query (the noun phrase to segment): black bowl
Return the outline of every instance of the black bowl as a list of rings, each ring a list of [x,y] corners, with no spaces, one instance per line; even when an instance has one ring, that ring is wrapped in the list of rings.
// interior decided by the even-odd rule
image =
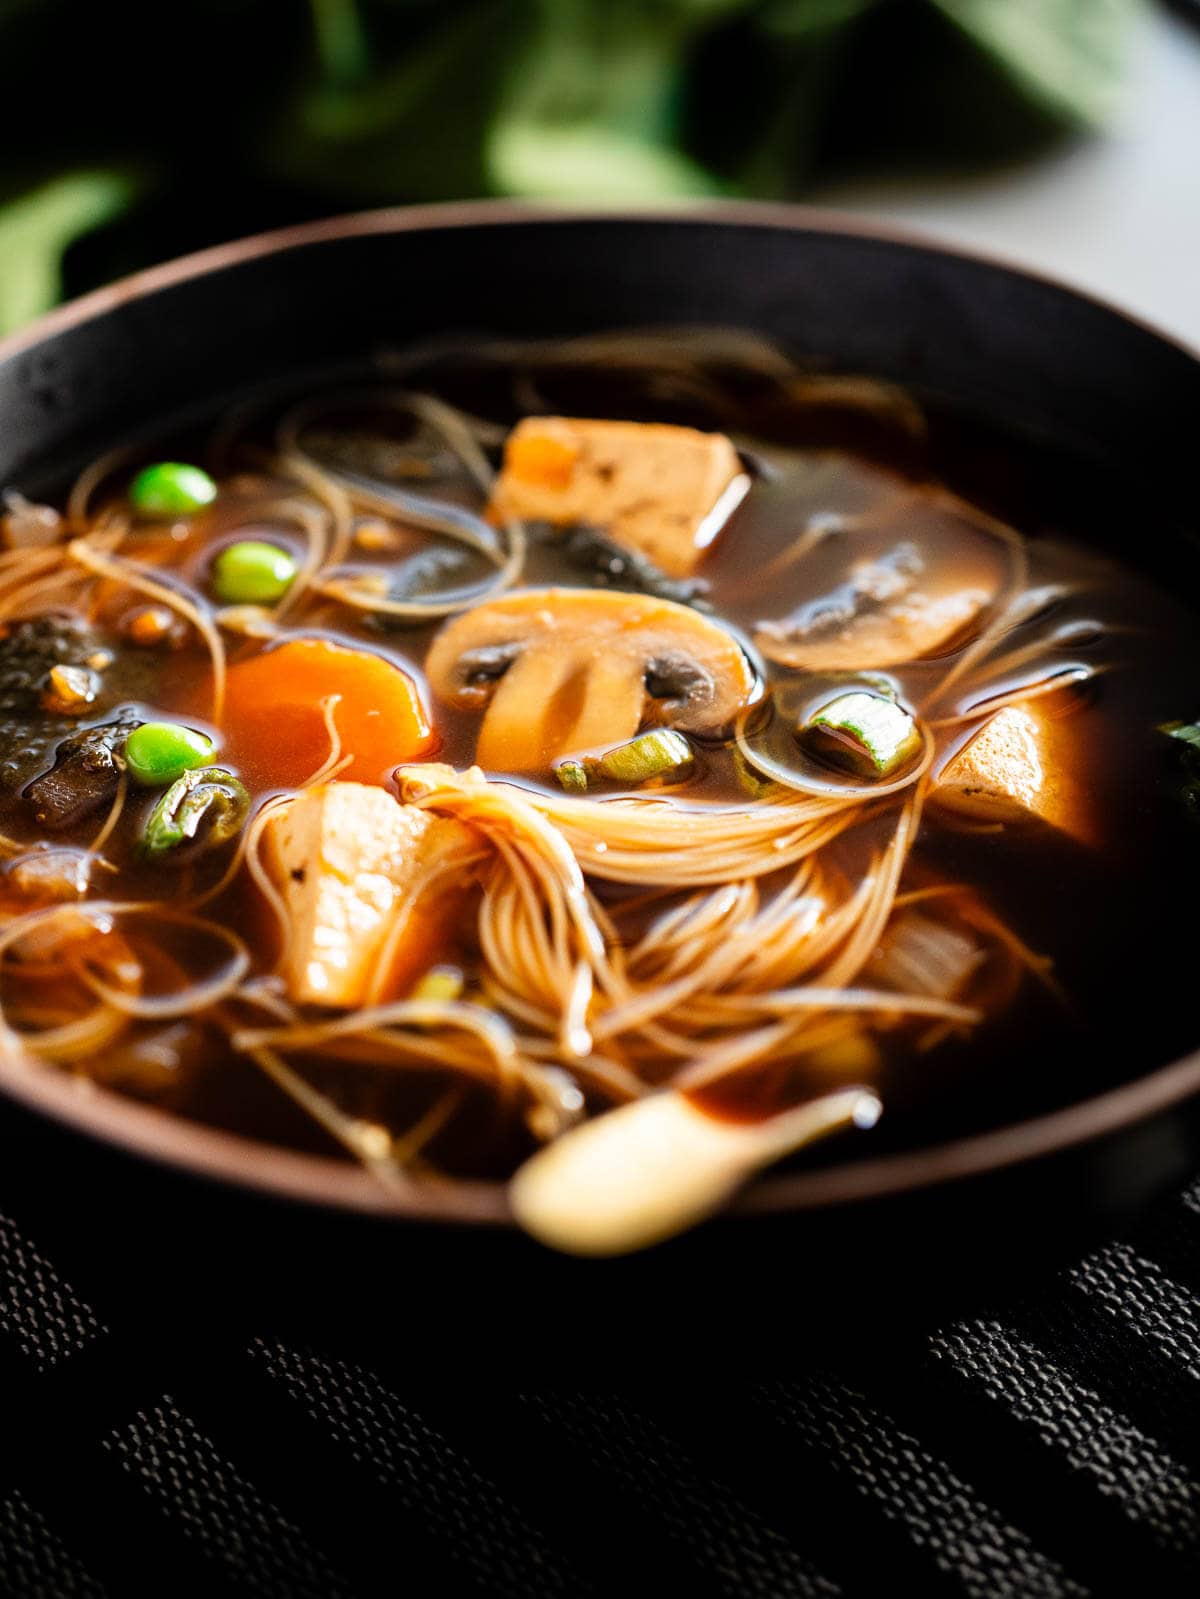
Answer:
[[[453,330],[522,337],[677,324],[745,327],[771,336],[821,369],[867,373],[911,386],[940,405],[1079,458],[1135,460],[1161,550],[1192,518],[1194,426],[1200,411],[1200,361],[1157,333],[1094,300],[1010,268],[835,218],[754,205],[650,217],[548,215],[481,204],[351,217],[227,246],[133,278],[57,312],[0,346],[0,480],[34,492],[131,433],[212,413],[251,394],[364,361],[375,351]],[[513,1232],[499,1191],[480,1186],[437,1189],[412,1205],[380,1197],[357,1170],[191,1126],[32,1066],[0,1066],[5,1204],[51,1232],[101,1302],[114,1283],[169,1282],[195,1306],[253,1296],[335,1315],[412,1300],[440,1342],[486,1315],[543,1343],[551,1305],[557,1348],[576,1348],[599,1331],[604,1348],[627,1348],[630,1315],[677,1326],[742,1325],[752,1303],[755,1327],[794,1330],[794,1286],[834,1277],[842,1301],[898,1283],[955,1284],[979,1266],[1028,1265],[1035,1252],[1113,1223],[1200,1163],[1200,1055],[1140,1075],[1137,1061],[1124,1064],[1125,1086],[1039,1119],[932,1148],[768,1178],[748,1191],[733,1214],[640,1259],[598,1264],[559,1260]]]

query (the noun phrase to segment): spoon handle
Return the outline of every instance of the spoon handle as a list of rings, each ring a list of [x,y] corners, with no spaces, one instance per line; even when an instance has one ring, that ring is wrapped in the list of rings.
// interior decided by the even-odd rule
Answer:
[[[674,1235],[716,1211],[755,1170],[816,1139],[852,1125],[871,1126],[879,1115],[880,1104],[871,1089],[846,1087],[758,1122],[734,1122],[710,1116],[679,1091],[665,1091],[637,1100],[579,1126],[540,1150],[521,1167],[509,1187],[514,1215],[525,1230],[548,1245],[575,1255],[602,1256],[632,1252]]]

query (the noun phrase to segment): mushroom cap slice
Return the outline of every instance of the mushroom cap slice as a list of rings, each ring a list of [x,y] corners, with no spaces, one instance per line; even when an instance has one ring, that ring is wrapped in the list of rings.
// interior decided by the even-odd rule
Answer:
[[[755,644],[767,658],[795,669],[819,671],[881,669],[945,652],[969,628],[996,596],[995,584],[930,581],[924,571],[924,562],[913,545],[904,541],[883,557],[857,561],[843,586],[805,606],[791,617],[760,622],[755,631]]]
[[[907,597],[886,610],[861,614],[828,630],[814,629],[813,635],[782,639],[765,627],[755,633],[755,645],[770,659],[795,669],[837,671],[888,668],[941,653],[974,621],[990,598],[979,589],[966,589],[935,597],[919,593]]]
[[[687,607],[651,596],[588,589],[546,588],[509,595],[461,615],[441,631],[425,663],[430,686],[439,697],[462,710],[486,710],[475,758],[490,770],[543,770],[562,755],[592,749],[633,737],[643,723],[671,726],[699,734],[719,735],[750,700],[755,688],[755,674],[739,642],[719,625]]]

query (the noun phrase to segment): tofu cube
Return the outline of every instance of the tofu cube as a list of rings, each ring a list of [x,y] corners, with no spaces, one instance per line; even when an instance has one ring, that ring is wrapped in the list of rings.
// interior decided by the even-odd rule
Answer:
[[[295,1002],[348,1007],[394,998],[419,973],[442,956],[469,885],[454,865],[473,853],[469,829],[398,801],[380,787],[335,781],[301,793],[266,826],[264,861],[287,906],[292,931],[282,970],[290,996]]]
[[[1008,706],[996,712],[970,741],[947,762],[937,779],[933,796],[940,805],[976,820],[1006,824],[1038,820],[1089,843],[1095,843],[1096,822],[1075,766],[1079,757],[1063,736],[1064,722],[1051,722],[1022,706]]]
[[[726,436],[673,425],[544,417],[523,418],[510,435],[489,510],[493,519],[520,518],[560,525],[588,525],[602,530],[613,542],[649,560],[670,578],[691,576],[749,485],[736,451]]]

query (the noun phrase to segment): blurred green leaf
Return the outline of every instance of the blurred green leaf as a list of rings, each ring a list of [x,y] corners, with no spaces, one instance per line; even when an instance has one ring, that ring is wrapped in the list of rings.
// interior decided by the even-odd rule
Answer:
[[[579,203],[609,204],[716,195],[720,188],[704,170],[672,149],[622,136],[617,130],[586,126],[557,128],[516,121],[501,124],[492,136],[490,169],[500,189],[527,198]]]
[[[756,9],[758,25],[763,29],[781,36],[801,38],[844,26],[879,4],[882,0],[764,0]]]
[[[350,82],[363,76],[369,63],[369,53],[357,0],[310,0],[313,19],[316,54],[326,76],[333,81]]]
[[[1034,99],[1069,121],[1095,126],[1103,125],[1119,107],[1131,26],[1140,8],[1139,0],[933,0],[942,12]]]
[[[843,73],[859,37],[859,24],[882,0],[759,0],[732,38],[718,35],[695,77],[707,87],[695,95],[688,140],[735,193],[771,197],[794,195],[802,188],[819,150],[830,107],[845,87]]]
[[[78,7],[73,0],[0,0],[0,54],[6,66],[5,117],[10,134],[0,166],[0,328],[13,327],[48,306],[66,286],[73,291],[135,266],[256,229],[359,206],[502,194],[589,204],[728,194],[796,196],[816,171],[929,159],[943,166],[1027,156],[1064,129],[1097,127],[1118,104],[1126,42],[1141,0],[291,0],[173,0],[172,27],[188,46],[171,54],[166,84],[148,93],[129,68],[145,45],[143,18],[133,6]]]
[[[496,48],[512,8],[502,0],[463,0],[441,6],[420,30],[415,23],[405,50],[394,58],[378,58],[351,82],[331,78],[313,61],[277,117],[269,122],[249,153],[266,176],[340,199],[352,205],[471,196],[486,192],[484,144],[498,90],[503,51]]]
[[[713,194],[719,186],[679,148],[679,127],[690,44],[723,16],[745,8],[745,0],[571,0],[539,0],[531,8],[519,56],[513,60],[488,140],[488,172],[494,189],[527,197],[599,201]]]
[[[0,329],[13,329],[53,305],[60,296],[62,253],[77,235],[112,218],[131,201],[139,186],[129,173],[102,170],[67,173],[0,207]]]

